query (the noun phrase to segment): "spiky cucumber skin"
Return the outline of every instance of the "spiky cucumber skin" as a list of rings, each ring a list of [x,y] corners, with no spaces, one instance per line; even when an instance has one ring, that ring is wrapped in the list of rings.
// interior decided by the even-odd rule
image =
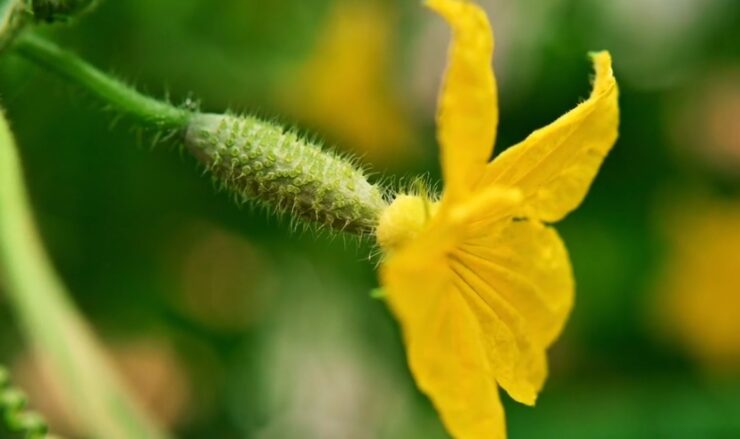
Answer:
[[[380,188],[368,182],[364,174],[345,158],[324,150],[294,132],[283,127],[254,117],[211,114],[196,114],[191,119],[185,135],[185,145],[212,173],[220,185],[246,200],[256,200],[280,212],[305,221],[356,234],[368,234],[374,231],[380,214],[387,205]]]

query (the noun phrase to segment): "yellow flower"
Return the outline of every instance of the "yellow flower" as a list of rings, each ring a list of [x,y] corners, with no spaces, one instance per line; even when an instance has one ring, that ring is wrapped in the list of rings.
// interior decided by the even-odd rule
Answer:
[[[681,211],[669,210],[668,228],[671,252],[662,278],[656,309],[660,322],[668,333],[684,346],[686,350],[711,372],[735,375],[740,371],[740,272],[738,253],[740,246],[740,205],[710,201],[688,203],[689,208]]]
[[[377,164],[387,165],[400,163],[420,153],[409,112],[393,88],[390,65],[398,39],[394,29],[394,12],[389,4],[364,0],[335,1],[326,26],[309,58],[291,74],[286,84],[281,85],[278,100],[285,109],[303,122],[322,130],[334,141]]]
[[[603,160],[617,138],[618,115],[617,86],[612,73],[610,54],[603,52],[592,55],[596,73],[591,97],[550,125],[539,130],[489,163],[497,126],[497,93],[491,65],[493,39],[486,14],[472,2],[457,0],[427,0],[427,4],[451,25],[453,36],[445,82],[439,103],[437,122],[445,189],[439,202],[430,201],[422,196],[400,195],[382,215],[376,237],[387,254],[381,268],[381,280],[390,308],[401,324],[410,367],[420,389],[429,396],[452,435],[459,438],[505,438],[505,419],[496,388],[503,387],[515,401],[533,405],[546,377],[546,350],[560,333],[572,306],[574,285],[568,255],[556,231],[544,223],[558,221],[581,203]]]

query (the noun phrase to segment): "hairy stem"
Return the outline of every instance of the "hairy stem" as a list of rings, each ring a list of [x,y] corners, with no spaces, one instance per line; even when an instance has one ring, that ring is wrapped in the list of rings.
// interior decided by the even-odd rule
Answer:
[[[77,85],[86,90],[114,108],[148,126],[159,129],[183,129],[190,120],[192,114],[189,110],[182,109],[142,94],[131,87],[92,66],[79,57],[59,47],[53,43],[43,38],[33,34],[27,34],[20,37],[14,47],[16,52],[25,58]]]
[[[280,125],[259,120],[255,117],[196,113],[181,109],[141,94],[130,87],[91,66],[78,57],[37,36],[27,35],[20,38],[15,47],[17,52],[26,58],[82,87],[116,109],[134,117],[140,122],[159,129],[169,129],[181,132],[187,149],[209,169],[220,186],[236,195],[241,200],[257,201],[277,212],[288,214],[291,218],[332,230],[362,235],[372,234],[381,213],[387,206],[381,187],[369,183],[364,173],[352,160],[329,151]]]

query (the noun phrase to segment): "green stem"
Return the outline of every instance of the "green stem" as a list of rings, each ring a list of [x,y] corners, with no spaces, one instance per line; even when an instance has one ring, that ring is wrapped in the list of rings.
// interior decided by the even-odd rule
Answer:
[[[38,357],[59,386],[65,414],[79,421],[92,437],[120,439],[154,439],[166,437],[139,408],[120,381],[95,335],[77,309],[54,270],[35,228],[31,210],[24,187],[20,164],[13,137],[0,109],[0,278],[9,301]]]
[[[186,110],[141,94],[131,87],[92,66],[79,57],[59,47],[53,43],[32,33],[20,37],[14,47],[16,52],[25,58],[81,87],[111,106],[144,124],[159,129],[183,129],[190,120],[192,113]]]

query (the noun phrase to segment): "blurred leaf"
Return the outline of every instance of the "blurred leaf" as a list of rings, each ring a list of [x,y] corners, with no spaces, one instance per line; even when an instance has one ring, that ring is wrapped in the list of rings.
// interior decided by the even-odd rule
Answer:
[[[10,43],[14,37],[26,23],[29,15],[26,11],[27,6],[25,0],[0,0],[0,52],[4,50]]]
[[[138,408],[119,381],[95,337],[68,297],[66,292],[51,266],[34,226],[21,175],[21,167],[10,130],[4,117],[0,116],[0,272],[3,276],[4,285],[26,334],[44,363],[48,365],[63,390],[64,403],[69,415],[78,417],[93,436],[104,438],[139,439],[166,437]]]

